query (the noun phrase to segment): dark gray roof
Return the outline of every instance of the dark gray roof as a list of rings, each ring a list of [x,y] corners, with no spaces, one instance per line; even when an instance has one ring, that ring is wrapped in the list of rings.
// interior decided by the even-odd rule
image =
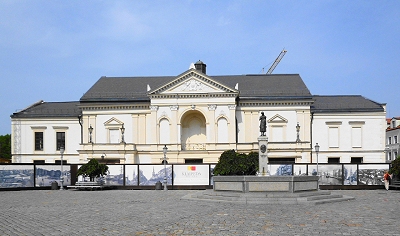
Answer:
[[[13,118],[17,118],[38,117],[77,117],[81,114],[81,110],[78,106],[80,102],[74,101],[76,102],[45,102],[41,101],[29,106],[29,107],[18,112],[13,113],[11,116]]]
[[[377,111],[381,112],[384,111],[383,105],[368,99],[360,95],[339,95],[327,96],[317,95],[312,97],[315,101],[311,107],[311,111],[316,113],[341,112],[370,112]]]
[[[232,89],[238,84],[239,95],[240,99],[253,98],[260,98],[283,97],[287,98],[298,97],[307,97],[311,98],[310,92],[298,74],[285,74],[279,75],[271,74],[267,75],[239,75],[217,76],[207,76],[212,79]],[[101,77],[80,99],[81,102],[89,102],[142,101],[149,101],[147,94],[147,84],[153,90],[162,86],[177,78],[176,76],[166,76],[164,77]]]

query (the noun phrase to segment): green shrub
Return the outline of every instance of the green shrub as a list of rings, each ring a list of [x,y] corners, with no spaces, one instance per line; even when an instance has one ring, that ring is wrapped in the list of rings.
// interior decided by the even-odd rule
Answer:
[[[258,170],[258,164],[259,166],[258,157],[258,152],[252,152],[248,154],[241,153],[237,153],[233,150],[228,150],[223,152],[220,157],[218,162],[214,169],[214,175],[255,175]]]
[[[399,156],[394,160],[392,161],[390,166],[391,166],[389,170],[389,173],[392,174],[397,175],[395,176],[400,176],[400,156]]]
[[[89,162],[83,165],[78,169],[77,173],[77,177],[81,175],[85,178],[85,177],[89,177],[91,182],[92,180],[93,182],[94,178],[95,178],[106,175],[108,170],[108,166],[104,164],[99,164],[99,162],[95,159],[91,159]]]

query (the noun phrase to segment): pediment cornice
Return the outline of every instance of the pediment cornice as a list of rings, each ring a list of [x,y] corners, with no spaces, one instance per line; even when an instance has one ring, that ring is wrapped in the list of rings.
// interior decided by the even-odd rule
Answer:
[[[200,97],[206,94],[232,94],[236,95],[240,92],[238,90],[231,88],[216,81],[204,74],[199,72],[194,69],[189,69],[189,70],[177,76],[177,78],[162,86],[149,92],[148,94],[150,97],[154,97],[164,96],[168,97],[173,96],[182,96],[184,97],[188,95],[200,95]]]

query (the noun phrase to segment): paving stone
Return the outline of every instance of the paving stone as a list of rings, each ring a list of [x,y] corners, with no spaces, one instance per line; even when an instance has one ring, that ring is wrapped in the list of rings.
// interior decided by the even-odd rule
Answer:
[[[0,192],[2,199],[0,210],[2,214],[2,223],[0,227],[0,235],[319,235],[400,235],[400,225],[397,220],[397,216],[400,209],[400,191],[370,190],[337,190],[331,192],[356,197],[353,201],[341,202],[319,205],[271,205],[253,204],[249,205],[220,202],[190,201],[183,199],[186,194],[198,192],[191,190],[171,190],[167,191],[143,190],[78,191],[74,190],[59,191],[51,190],[33,190],[31,191],[8,191]]]

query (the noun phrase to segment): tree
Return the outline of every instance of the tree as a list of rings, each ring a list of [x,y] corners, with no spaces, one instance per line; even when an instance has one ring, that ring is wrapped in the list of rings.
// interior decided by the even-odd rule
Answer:
[[[85,178],[85,177],[89,177],[90,179],[90,181],[94,181],[94,179],[99,177],[102,176],[107,175],[108,167],[107,165],[103,164],[99,164],[99,162],[95,159],[91,159],[89,162],[83,165],[78,169],[77,173],[77,177],[81,175]]]
[[[396,159],[391,162],[389,172],[391,174],[393,174],[399,178],[400,174],[400,157],[399,155]]]
[[[214,169],[214,175],[255,175],[258,170],[259,161],[257,152],[252,152],[248,154],[241,153],[237,153],[233,150],[229,150],[222,153],[217,164]]]
[[[9,159],[11,159],[11,135],[9,134],[5,135],[0,135],[0,158]]]

